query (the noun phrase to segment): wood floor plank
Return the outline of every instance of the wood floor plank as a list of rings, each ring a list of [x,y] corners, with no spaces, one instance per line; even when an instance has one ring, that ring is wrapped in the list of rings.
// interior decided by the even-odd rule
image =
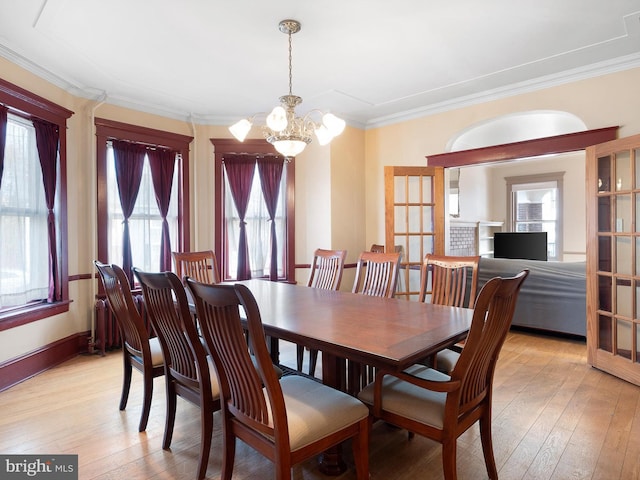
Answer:
[[[593,478],[606,478],[606,476],[611,475],[621,478],[626,452],[626,448],[628,444],[635,413],[638,405],[639,394],[637,388],[629,384],[622,384],[618,402],[612,416],[611,422],[607,431],[594,473]]]
[[[493,432],[495,452],[501,480],[600,479],[615,480],[640,479],[640,388],[587,366],[584,341],[514,331],[509,334],[499,360],[495,378]],[[4,453],[66,453],[79,455],[80,478],[84,480],[137,479],[194,479],[196,471],[200,433],[198,408],[180,399],[171,451],[161,449],[165,415],[164,378],[157,378],[147,432],[137,432],[141,406],[141,376],[135,371],[127,410],[118,411],[122,374],[121,356],[117,351],[104,356],[80,356],[0,394],[0,450]],[[376,423],[371,434],[370,451],[371,480],[443,479],[440,444],[417,436],[409,440],[407,432],[382,423]],[[458,440],[458,479],[463,480],[487,479],[478,430],[475,425]],[[268,480],[273,478],[272,465],[252,449],[238,441],[234,480]],[[207,473],[209,479],[219,479],[221,442],[219,417],[214,416],[214,437]],[[293,480],[325,480],[314,459],[294,467]],[[356,479],[349,446],[344,450],[348,469],[335,480]],[[289,366],[295,365],[295,347],[283,345],[282,357]]]

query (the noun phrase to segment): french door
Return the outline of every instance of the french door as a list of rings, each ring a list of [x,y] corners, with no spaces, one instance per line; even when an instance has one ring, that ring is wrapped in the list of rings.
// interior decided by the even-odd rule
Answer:
[[[640,135],[616,140],[586,148],[587,162],[586,166],[587,190],[587,334],[588,362],[593,366],[640,386]]]
[[[413,300],[417,300],[420,286],[420,267],[426,253],[444,254],[445,219],[444,198],[444,167],[415,167],[385,166],[385,251],[397,251],[401,253],[400,273],[396,297]]]

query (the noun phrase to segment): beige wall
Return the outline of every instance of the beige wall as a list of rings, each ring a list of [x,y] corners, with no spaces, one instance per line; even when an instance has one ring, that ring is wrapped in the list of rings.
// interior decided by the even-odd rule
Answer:
[[[366,244],[384,238],[384,218],[381,214],[384,205],[383,190],[383,165],[426,165],[425,156],[444,152],[448,141],[457,133],[476,123],[511,113],[538,110],[557,110],[572,113],[581,119],[589,129],[620,125],[619,136],[626,137],[640,132],[640,97],[637,93],[637,87],[640,83],[640,68],[558,86],[530,93],[522,94],[432,115],[401,123],[367,131],[365,137],[366,174],[366,204],[368,208],[366,218]]]
[[[384,243],[384,210],[383,165],[425,165],[425,155],[442,152],[452,135],[476,122],[512,112],[541,109],[563,110],[576,114],[591,128],[621,125],[620,136],[626,136],[640,132],[640,97],[635,92],[640,80],[640,68],[629,71],[455,110],[366,131],[350,127],[327,148],[312,144],[296,161],[296,263],[309,263],[315,247],[346,248],[349,252],[347,262],[354,262],[358,253],[373,243]],[[229,138],[226,127],[197,125],[188,120],[180,121],[109,105],[76,97],[0,58],[2,78],[74,111],[68,130],[69,275],[93,274],[95,253],[95,140],[92,120],[95,116],[193,136],[190,159],[192,249],[213,248],[214,231],[213,216],[213,148],[208,138]],[[0,332],[0,362],[15,358],[73,334],[91,329],[95,280],[81,280],[70,282],[71,307],[68,313]],[[342,289],[350,289],[352,278],[346,274]],[[307,270],[298,273],[298,281],[306,281]]]
[[[364,132],[358,129],[347,127],[342,135],[333,140],[329,146],[322,147],[312,143],[296,161],[296,264],[310,264],[314,250],[318,248],[347,250],[347,263],[353,263],[364,248],[365,231],[364,202]],[[353,284],[354,271],[345,271],[340,290],[350,290]],[[309,269],[297,269],[296,278],[298,283],[307,284]]]
[[[494,219],[504,221],[507,225],[507,197],[505,177],[536,174],[552,172],[565,172],[563,179],[563,261],[581,261],[586,260],[586,227],[585,184],[585,152],[575,152],[567,154],[519,163],[515,161],[497,165],[490,169],[491,176],[490,180],[491,190],[490,203],[491,207],[490,214]]]

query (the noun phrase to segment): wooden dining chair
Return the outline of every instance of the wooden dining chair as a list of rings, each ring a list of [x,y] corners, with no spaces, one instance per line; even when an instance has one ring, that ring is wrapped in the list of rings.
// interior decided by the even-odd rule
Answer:
[[[385,246],[380,244],[372,244],[369,250],[370,252],[379,253],[385,253]],[[403,249],[401,245],[395,245],[394,248],[394,252],[398,253],[402,253]]]
[[[200,407],[201,429],[201,438],[197,479],[205,478],[213,432],[213,412],[220,410],[219,383],[211,358],[207,354],[190,311],[185,289],[180,279],[173,272],[150,273],[134,268],[134,272],[142,287],[145,304],[152,324],[158,336],[165,357],[166,396],[167,394],[166,418],[162,449],[170,449],[175,421],[177,401],[178,396]]]
[[[212,250],[207,251],[187,252],[172,252],[175,268],[175,273],[181,280],[186,276],[193,278],[200,282],[207,283],[220,283],[220,278],[216,256]]]
[[[119,409],[124,410],[127,404],[129,395],[132,375],[132,366],[143,374],[143,399],[141,416],[138,431],[144,431],[148,422],[153,393],[153,379],[164,374],[164,363],[161,347],[157,337],[150,338],[148,330],[140,314],[135,305],[129,282],[124,272],[119,266],[93,261],[101,277],[109,307],[116,320],[121,333],[124,371],[122,390]]]
[[[371,252],[378,253],[384,253],[385,250],[384,245],[378,244],[372,244],[369,251]]]
[[[497,360],[511,324],[519,291],[529,272],[524,270],[513,278],[493,278],[482,288],[476,302],[473,317],[466,344],[450,376],[426,366],[416,364],[402,372],[378,371],[374,382],[366,387],[358,394],[358,398],[368,404],[374,417],[441,443],[444,478],[450,480],[457,479],[456,466],[457,438],[474,424],[479,421],[481,441],[489,479],[497,480],[497,470],[493,452],[491,426],[492,384]]]
[[[398,274],[401,254],[397,252],[392,253],[362,252],[358,259],[356,269],[355,279],[352,292],[366,295],[391,298],[395,295],[398,278]]]
[[[310,274],[307,285],[309,287],[335,291],[339,289],[342,277],[347,250],[335,250],[317,249],[314,253]],[[318,351],[310,348],[309,375],[314,376],[317,362]],[[298,371],[302,371],[305,347],[301,345],[297,345],[297,367]]]
[[[355,278],[352,292],[364,295],[391,298],[395,296],[397,285],[401,253],[397,251],[393,253],[369,252],[364,251],[360,255],[357,262]],[[351,379],[352,387],[354,392],[370,383],[375,378],[375,367],[366,364],[349,360],[347,364],[347,376]]]
[[[478,282],[479,256],[451,256],[427,254],[424,259],[421,269],[421,281],[419,301],[425,302],[429,296],[431,303],[435,304],[468,308],[474,308]]]
[[[450,256],[427,254],[424,259],[421,269],[421,284],[419,294],[419,301],[423,302],[428,300],[433,304],[467,308],[474,308],[478,283],[479,256]],[[431,365],[444,373],[449,373],[457,361],[460,351],[464,344],[464,340],[452,348],[446,349],[429,358]]]
[[[187,278],[186,283],[195,301],[197,313],[205,340],[212,355],[220,380],[222,403],[223,441],[223,459],[221,479],[230,480],[233,472],[236,438],[250,445],[275,464],[275,479],[290,480],[292,466],[350,438],[358,480],[368,480],[368,442],[369,428],[368,409],[357,399],[314,380],[298,375],[283,376],[279,381],[272,365],[258,306],[252,292],[245,285],[214,285],[199,283]],[[255,354],[257,369],[253,364],[246,343],[240,308],[241,306],[249,329],[250,349]]]
[[[307,284],[308,287],[318,288],[326,290],[338,290],[341,282],[347,250],[336,250],[316,249],[314,255],[309,278]]]

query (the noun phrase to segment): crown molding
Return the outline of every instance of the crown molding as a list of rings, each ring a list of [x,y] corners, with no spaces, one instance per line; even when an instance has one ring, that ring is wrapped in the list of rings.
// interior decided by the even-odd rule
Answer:
[[[529,93],[557,86],[640,67],[640,53],[629,55],[554,74],[541,77],[486,91],[471,95],[455,98],[448,101],[437,103],[391,115],[374,118],[368,121],[365,129],[377,128],[388,125],[445,112],[466,107],[489,102],[512,96]]]
[[[371,119],[365,122],[346,118],[347,123],[351,126],[365,130],[376,128],[501,99],[609,74],[640,67],[640,52],[561,72],[466,96],[454,98],[450,100]],[[0,45],[0,55],[20,67],[75,96],[88,99],[104,98],[105,103],[190,123],[212,126],[229,125],[238,119],[212,114],[212,115],[168,109],[158,105],[139,102],[133,99],[110,95],[106,92],[83,86],[45,69],[5,46]]]

